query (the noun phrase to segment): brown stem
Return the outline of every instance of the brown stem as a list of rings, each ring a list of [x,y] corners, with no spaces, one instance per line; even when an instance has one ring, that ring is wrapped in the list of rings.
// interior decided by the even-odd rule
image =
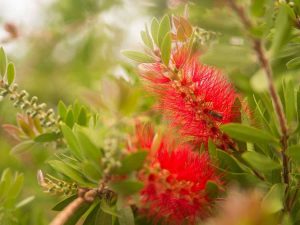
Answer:
[[[273,72],[270,64],[267,58],[264,50],[263,45],[261,40],[250,36],[253,43],[253,48],[260,63],[262,67],[265,72],[268,82],[268,86],[271,97],[273,101],[274,107],[278,118],[281,131],[281,143],[282,147],[281,154],[283,166],[282,170],[282,174],[283,180],[287,186],[286,193],[288,189],[290,181],[289,176],[289,159],[286,153],[288,137],[288,130],[285,116],[283,112],[282,105],[278,94],[274,85]],[[242,7],[238,6],[234,0],[227,0],[230,6],[236,13],[239,17],[244,26],[248,30],[252,30],[253,26]]]

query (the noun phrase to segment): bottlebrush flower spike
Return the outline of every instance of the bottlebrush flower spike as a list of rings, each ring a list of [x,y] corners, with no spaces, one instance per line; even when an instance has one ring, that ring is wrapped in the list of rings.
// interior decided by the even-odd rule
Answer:
[[[148,90],[158,96],[158,109],[170,120],[172,127],[177,127],[182,135],[192,137],[194,142],[207,145],[209,139],[212,139],[216,145],[221,148],[226,149],[234,146],[233,142],[224,134],[219,129],[220,125],[232,122],[238,114],[238,109],[235,105],[236,98],[238,97],[233,87],[219,70],[212,67],[201,64],[198,59],[199,53],[192,53],[190,37],[182,40],[177,38],[180,26],[177,24],[174,29],[176,34],[173,35],[171,58],[167,65],[159,61],[152,63],[143,63],[139,65],[139,73],[146,81]]]
[[[175,143],[169,138],[165,137],[161,139],[159,144],[155,143],[153,130],[140,128],[137,129],[137,136],[141,144],[135,143],[137,145],[142,145],[150,152],[148,160],[143,170],[139,174],[138,178],[144,183],[144,187],[140,193],[141,197],[139,204],[141,211],[156,223],[161,221],[165,224],[172,224],[179,225],[185,223],[195,225],[197,221],[206,217],[210,214],[210,210],[215,200],[208,197],[205,188],[208,181],[212,181],[221,185],[220,177],[216,173],[207,153],[200,154],[193,152],[190,145],[180,144],[175,147],[172,143]],[[149,137],[152,137],[152,145],[144,145],[144,143],[149,143]],[[154,153],[153,145],[159,146]]]

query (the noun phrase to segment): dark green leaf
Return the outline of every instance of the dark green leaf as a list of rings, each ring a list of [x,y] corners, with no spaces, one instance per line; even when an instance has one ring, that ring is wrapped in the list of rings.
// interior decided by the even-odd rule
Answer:
[[[6,73],[7,65],[7,57],[3,48],[2,46],[0,49],[0,76],[4,77]]]
[[[111,183],[111,188],[119,194],[124,195],[129,195],[134,194],[140,191],[143,187],[143,183],[139,182],[140,181],[126,180],[122,180],[124,181],[119,181],[115,183]]]
[[[91,181],[97,184],[102,176],[101,171],[100,173],[99,168],[100,166],[88,161],[84,161],[86,162],[81,163],[82,169],[83,174]]]
[[[114,173],[119,174],[127,174],[133,171],[140,169],[143,165],[145,159],[146,159],[148,152],[146,151],[137,151],[139,152],[132,153],[128,155],[122,160],[121,161],[121,167],[115,170]]]
[[[84,203],[79,207],[80,208],[75,211],[77,212],[72,214],[72,215],[64,225],[73,225],[77,224],[77,221],[87,212],[91,205],[87,203]]]
[[[144,53],[135,51],[134,51],[125,50],[121,52],[123,55],[130,59],[140,63],[149,63],[154,62],[153,58],[150,56]]]
[[[102,211],[110,215],[117,217],[119,216],[117,211],[116,210],[116,206],[114,206],[116,205],[110,206],[107,204],[105,199],[102,199],[100,209],[101,207]]]
[[[95,225],[112,225],[112,215],[106,213],[100,208],[99,208],[97,213]]]
[[[96,222],[97,213],[99,210],[100,204],[98,203],[92,210],[88,215],[83,224],[84,225],[97,225]]]
[[[77,198],[77,194],[75,195],[71,195],[73,196],[68,197],[65,199],[56,204],[52,209],[52,210],[57,211],[61,211],[69,204],[74,200]]]
[[[231,137],[238,140],[247,142],[258,143],[266,144],[270,143],[271,144],[277,145],[279,144],[279,140],[272,136],[268,133],[262,130],[252,127],[245,125],[234,123],[230,123],[232,124],[228,124],[221,126],[221,129]]]
[[[37,142],[49,142],[54,141],[61,137],[61,135],[60,134],[55,132],[50,132],[52,133],[45,133],[40,135],[36,137],[35,137],[34,141]]]
[[[280,169],[281,167],[279,163],[274,161],[266,156],[256,152],[252,151],[249,151],[242,154],[242,158],[248,162],[252,167],[259,170],[260,171],[265,172],[269,172],[276,169]]]
[[[237,161],[234,157],[230,155],[226,152],[222,150],[217,149],[217,155],[219,162],[219,164],[221,168],[226,170],[227,171],[236,173],[240,173],[244,172],[240,166]]]
[[[75,119],[73,111],[70,107],[67,111],[67,112],[65,120],[65,124],[69,126],[71,128],[72,128],[75,122]]]
[[[15,68],[13,63],[9,63],[7,69],[7,79],[8,85],[10,85],[14,82],[15,76]]]
[[[218,184],[212,181],[208,181],[206,184],[205,191],[211,199],[212,198],[216,198],[218,196],[219,190]]]
[[[81,149],[82,153],[83,153],[85,158],[93,161],[97,163],[100,161],[101,157],[101,153],[100,149],[97,148],[87,136],[86,134],[81,131],[79,131],[76,133]]]
[[[79,112],[78,119],[77,117],[77,122],[79,125],[86,126],[88,122],[88,117],[86,109],[83,107],[82,106]]]

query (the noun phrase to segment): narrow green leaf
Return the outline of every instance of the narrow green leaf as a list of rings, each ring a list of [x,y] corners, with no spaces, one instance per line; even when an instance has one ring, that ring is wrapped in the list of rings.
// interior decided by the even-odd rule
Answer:
[[[7,67],[7,57],[5,52],[2,46],[0,49],[0,76],[4,77],[6,73]]]
[[[281,167],[281,165],[277,162],[276,162],[264,155],[253,151],[249,151],[242,154],[242,158],[246,161],[254,168],[260,170],[258,171],[266,172],[270,172],[273,170],[280,169]]]
[[[285,4],[281,4],[279,8],[279,10],[278,14],[276,18],[275,25],[275,30],[272,45],[271,49],[272,51],[272,56],[275,57],[276,57],[281,48],[288,40],[290,36],[291,26],[290,22],[289,21],[288,8],[289,6]]]
[[[84,161],[86,162],[81,163],[81,166],[83,174],[92,182],[96,183],[97,184],[102,176],[102,173],[101,175],[99,165],[95,165],[94,163],[88,161]]]
[[[54,170],[68,177],[76,182],[80,183],[81,184],[85,184],[86,182],[81,175],[81,174],[69,166],[65,163],[58,160],[51,160],[47,162]]]
[[[143,187],[143,183],[138,181],[128,180],[122,180],[124,181],[119,181],[115,183],[111,183],[110,187],[111,185],[112,190],[116,191],[118,194],[125,195],[125,196],[134,194],[140,191]]]
[[[292,59],[289,61],[288,61],[286,65],[288,69],[296,69],[300,67],[300,57],[295,57],[297,58]]]
[[[70,127],[65,124],[62,124],[61,127],[62,132],[64,137],[67,142],[68,145],[74,156],[75,156],[79,159],[83,158],[80,150],[80,146],[73,132]]]
[[[296,108],[295,101],[296,103],[295,95],[295,91],[294,84],[292,80],[288,80],[290,81],[284,81],[283,84],[283,90],[285,105],[285,109],[286,117],[287,121],[289,124],[293,122],[296,114]]]
[[[159,26],[158,35],[158,43],[159,47],[161,47],[163,42],[163,40],[167,34],[168,33],[172,30],[171,29],[170,19],[168,15],[165,15],[162,19]]]
[[[100,207],[100,206],[99,202],[88,215],[85,220],[83,224],[84,225],[97,225],[96,222],[97,213]]]
[[[59,101],[58,106],[57,105],[59,115],[63,120],[64,122],[67,112],[67,108],[65,104],[64,105],[63,101]]]
[[[120,167],[114,171],[114,173],[119,174],[129,174],[129,173],[139,169],[143,166],[144,160],[145,160],[148,153],[147,151],[137,151],[139,152],[132,153],[128,155],[122,160],[121,161],[121,167]]]
[[[15,76],[15,68],[13,63],[9,63],[7,69],[7,79],[8,85],[10,85],[14,82]]]
[[[279,144],[279,140],[272,136],[268,133],[264,131],[257,128],[252,127],[245,125],[234,123],[230,123],[232,124],[228,124],[221,126],[221,130],[228,134],[231,137],[238,140],[247,142],[258,143],[266,144],[270,143],[271,144],[277,145]]]
[[[35,198],[35,196],[30,196],[26,198],[19,202],[16,206],[17,209],[22,207],[28,204],[34,200]]]
[[[75,122],[75,119],[74,114],[72,108],[69,108],[67,111],[66,117],[65,120],[65,124],[69,126],[71,128],[72,128]]]
[[[52,133],[45,133],[38,136],[33,139],[35,140],[33,141],[42,143],[47,142],[51,142],[56,140],[62,136],[60,134],[55,132],[50,132]]]
[[[162,42],[161,49],[161,55],[163,63],[167,66],[169,65],[169,62],[171,54],[171,42],[172,42],[171,38],[171,34],[169,33],[167,33],[164,38]]]
[[[149,32],[147,26],[146,27],[146,31],[141,31],[141,37],[145,45],[151,49],[153,49],[153,43],[151,38],[149,34]]]
[[[16,198],[20,193],[23,187],[24,179],[24,178],[23,174],[16,174],[14,179],[13,184],[10,188],[7,195],[8,195],[9,198]]]
[[[153,18],[151,24],[151,32],[152,38],[155,44],[158,46],[158,38],[159,24],[158,20],[155,18]]]
[[[125,51],[121,51],[122,54],[128,58],[137,62],[142,63],[149,63],[154,62],[153,58],[150,56],[144,53],[135,51],[123,50]]]

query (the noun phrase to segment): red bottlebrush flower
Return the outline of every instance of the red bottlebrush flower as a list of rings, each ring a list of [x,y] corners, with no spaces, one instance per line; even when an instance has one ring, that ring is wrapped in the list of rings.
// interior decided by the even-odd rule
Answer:
[[[211,163],[207,153],[198,154],[192,151],[191,146],[181,144],[174,148],[171,139],[165,137],[159,142],[156,152],[151,152],[145,167],[139,174],[139,178],[145,185],[141,192],[141,199],[139,204],[141,211],[156,222],[163,221],[163,224],[173,224],[178,225],[186,223],[189,224],[196,224],[197,220],[208,216],[214,199],[210,199],[205,192],[205,188],[208,181],[212,181],[221,184],[220,179]],[[148,141],[149,134],[144,133],[144,138]],[[152,144],[147,150],[151,151]],[[143,144],[146,140],[141,139]]]
[[[158,97],[158,108],[170,121],[172,126],[177,127],[182,135],[192,137],[196,143],[202,143],[206,144],[210,138],[220,147],[226,149],[232,145],[232,141],[218,129],[220,125],[233,121],[236,115],[234,105],[237,96],[232,85],[228,82],[222,73],[214,68],[201,64],[198,60],[198,54],[191,57],[186,53],[186,49],[182,47],[182,53],[178,49],[173,55],[173,67],[177,68],[173,71],[171,68],[159,69],[152,64],[141,64],[144,70],[140,70],[140,74],[147,80],[151,91],[155,93]],[[149,76],[150,73],[155,74],[156,79],[153,81],[153,76]],[[164,78],[163,82],[158,81]]]

